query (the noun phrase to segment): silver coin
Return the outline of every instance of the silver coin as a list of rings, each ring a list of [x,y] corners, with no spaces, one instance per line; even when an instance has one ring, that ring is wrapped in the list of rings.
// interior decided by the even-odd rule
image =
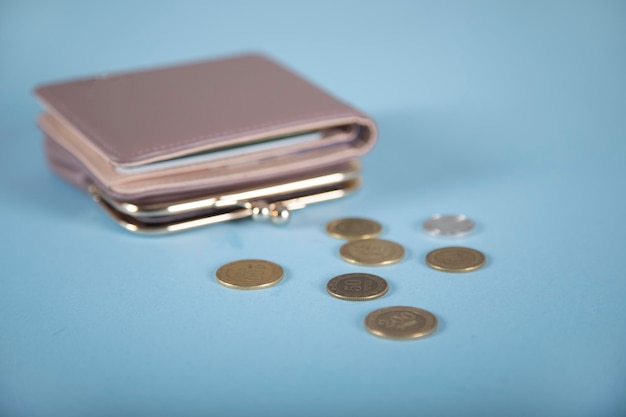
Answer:
[[[442,215],[436,214],[423,223],[423,228],[429,235],[450,236],[461,236],[469,233],[475,228],[475,223],[464,215]]]

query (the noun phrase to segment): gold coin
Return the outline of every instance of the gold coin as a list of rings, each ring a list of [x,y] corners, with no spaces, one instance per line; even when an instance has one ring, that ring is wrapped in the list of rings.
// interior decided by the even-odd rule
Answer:
[[[382,296],[388,292],[388,285],[385,279],[376,275],[364,273],[349,273],[332,278],[327,284],[327,290],[330,295],[342,299],[352,301],[364,301],[374,299]]]
[[[376,310],[367,315],[365,322],[365,326],[368,331],[376,336],[393,339],[410,339],[424,337],[434,332],[437,327],[437,319],[433,314],[425,310],[419,308],[404,306],[395,306]]]
[[[336,238],[346,239],[350,240],[367,239],[375,237],[380,234],[382,227],[378,222],[372,220],[360,218],[344,218],[331,221],[327,224],[326,229],[328,234]]]
[[[404,257],[405,251],[403,247],[395,242],[379,239],[366,239],[362,240],[352,241],[343,245],[340,249],[340,254],[343,259],[351,263],[366,265],[386,265],[395,263],[399,261]]]
[[[426,259],[426,263],[431,267],[438,270],[448,272],[467,272],[479,269],[486,264],[486,259],[484,254],[476,250],[464,247],[446,247],[434,250],[427,254]]]
[[[231,288],[242,289],[259,289],[268,287],[276,284],[283,278],[284,272],[281,266],[269,261],[261,260],[241,260],[226,264],[219,268],[216,273],[216,277],[219,283]]]

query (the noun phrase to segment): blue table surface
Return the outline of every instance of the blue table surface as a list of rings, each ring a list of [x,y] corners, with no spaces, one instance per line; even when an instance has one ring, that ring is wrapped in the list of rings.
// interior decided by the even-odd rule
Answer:
[[[290,416],[294,415],[361,416],[625,416],[626,410],[626,2],[472,2],[362,1],[270,2],[0,1],[0,416]],[[371,115],[381,127],[378,146],[363,159],[364,186],[356,195],[296,212],[287,228],[249,222],[219,225],[166,237],[136,236],[118,227],[91,199],[52,174],[46,166],[35,118],[42,109],[31,93],[36,84],[77,77],[216,57],[247,51],[264,52]],[[383,237],[404,244],[408,256],[397,265],[374,268],[351,266],[338,257],[341,242],[324,234],[325,222],[342,216],[365,216],[384,224]],[[440,319],[439,331],[426,339],[399,342],[375,338],[362,325],[367,312],[390,305],[412,305],[432,311]],[[285,266],[285,281],[263,291],[235,291],[217,284],[213,274],[222,263],[244,258],[265,258]],[[334,275],[358,271],[375,273],[389,279],[389,294],[369,302],[346,302],[328,296],[324,285]],[[423,259],[429,250],[453,244],[481,249],[489,257],[486,268],[469,274],[447,274],[427,268]],[[456,240],[429,237],[420,230],[422,221],[435,213],[464,213],[478,221],[475,234]]]

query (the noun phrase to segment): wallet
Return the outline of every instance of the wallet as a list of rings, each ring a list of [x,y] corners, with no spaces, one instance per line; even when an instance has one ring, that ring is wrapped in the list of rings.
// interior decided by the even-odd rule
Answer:
[[[35,92],[45,110],[37,122],[43,132],[47,162],[54,172],[91,195],[119,224],[130,231],[148,233],[167,233],[234,219],[249,217],[283,223],[290,217],[290,212],[308,205],[341,197],[356,189],[360,183],[360,157],[370,150],[376,141],[377,129],[372,119],[265,56],[250,54],[215,60],[87,78],[39,86]]]

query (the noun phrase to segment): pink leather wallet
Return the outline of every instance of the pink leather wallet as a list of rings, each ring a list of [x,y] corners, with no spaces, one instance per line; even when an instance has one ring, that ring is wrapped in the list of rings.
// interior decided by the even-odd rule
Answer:
[[[73,184],[89,192],[97,202],[125,228],[132,231],[150,233],[172,232],[222,221],[246,217],[284,223],[291,211],[313,203],[341,197],[359,185],[359,157],[371,149],[376,139],[376,126],[372,119],[262,55],[244,55],[229,58],[78,80],[40,86],[35,93],[46,109],[37,121],[44,134],[47,160],[54,171]]]

